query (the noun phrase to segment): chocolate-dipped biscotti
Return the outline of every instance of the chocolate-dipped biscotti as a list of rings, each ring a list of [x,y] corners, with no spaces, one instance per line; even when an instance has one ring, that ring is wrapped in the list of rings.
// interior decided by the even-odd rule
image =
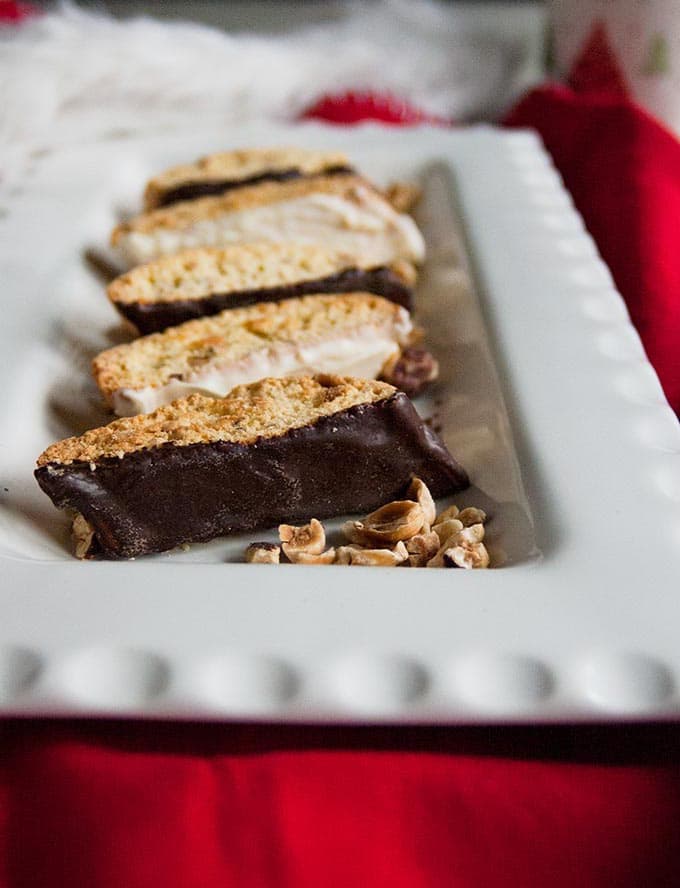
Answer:
[[[372,510],[388,500],[399,498],[415,475],[438,497],[467,487],[468,478],[441,441],[421,420],[406,395],[383,383],[359,379],[319,376],[264,380],[237,388],[221,400],[194,394],[150,413],[120,420],[50,446],[40,457],[35,475],[40,486],[57,507],[75,510],[76,553],[81,557],[100,554],[108,558],[130,558],[221,535],[297,521]]]
[[[236,150],[211,154],[193,163],[176,166],[166,170],[147,182],[144,198],[146,211],[201,197],[218,195],[233,189],[267,181],[284,181],[316,175],[341,175],[352,174],[353,170],[346,155],[338,152],[326,152],[295,148],[261,148]]]
[[[93,369],[95,379],[107,402],[118,415],[131,415],[152,410],[179,397],[198,392],[221,396],[236,386],[269,376],[311,375],[315,373],[335,373],[373,378],[410,342],[414,332],[409,313],[402,307],[381,297],[363,292],[339,295],[315,295],[255,305],[188,322],[107,350],[94,358]]]
[[[182,202],[138,216],[114,229],[111,242],[123,261],[132,266],[189,248],[201,246],[224,246],[237,243],[270,242],[275,243],[295,241],[308,244],[320,244],[343,252],[367,266],[379,266],[401,259],[416,263],[423,261],[425,249],[423,238],[412,218],[395,210],[385,197],[362,178],[349,174],[340,176],[320,175],[280,182],[269,181],[232,190],[220,195]]]
[[[343,293],[358,291],[374,293],[410,309],[416,270],[409,263],[402,261],[380,266],[368,266],[341,253],[319,245],[287,243],[283,244],[246,244],[221,248],[198,248],[162,258],[138,267],[114,280],[108,287],[108,296],[119,312],[136,326],[142,334],[156,332],[198,317],[213,315],[225,310],[316,293]]]

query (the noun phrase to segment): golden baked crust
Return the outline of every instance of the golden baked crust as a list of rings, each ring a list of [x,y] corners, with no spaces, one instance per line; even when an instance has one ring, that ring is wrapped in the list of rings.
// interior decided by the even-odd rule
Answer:
[[[321,294],[266,303],[260,303],[244,308],[224,311],[216,315],[189,321],[160,333],[151,334],[100,353],[93,361],[93,371],[97,384],[107,399],[117,390],[124,388],[137,389],[162,386],[174,377],[187,379],[209,366],[235,362],[256,351],[260,351],[270,343],[310,344],[334,335],[340,335],[369,326],[398,324],[408,317],[403,308],[381,297],[366,293],[350,293],[339,295]]]
[[[193,163],[175,166],[164,171],[149,181],[145,191],[145,207],[147,211],[156,208],[166,193],[180,186],[191,183],[214,182],[236,182],[267,173],[280,173],[294,170],[303,175],[313,175],[335,167],[349,167],[349,161],[345,153],[316,151],[289,147],[246,149],[215,153],[204,157]]]
[[[338,176],[318,176],[281,182],[266,182],[237,189],[218,196],[212,196],[182,202],[139,215],[117,226],[112,232],[111,243],[115,247],[122,237],[130,232],[146,233],[159,229],[185,229],[201,221],[215,218],[225,213],[235,212],[274,203],[292,200],[315,193],[339,196],[359,204],[361,192],[369,191],[385,199],[371,184],[357,175]],[[386,206],[392,207],[385,201]]]
[[[106,426],[88,431],[81,436],[66,439],[49,446],[38,459],[37,465],[42,466],[52,463],[91,462],[110,457],[122,458],[125,454],[170,443],[179,446],[220,441],[251,444],[261,437],[278,437],[293,429],[313,424],[321,418],[360,405],[387,399],[397,392],[395,388],[383,382],[347,377],[320,375],[312,377],[269,378],[247,385],[235,387],[224,399],[194,394],[158,408],[154,412],[116,420]]]
[[[320,245],[293,243],[254,243],[218,248],[210,247],[189,249],[139,266],[114,280],[109,286],[107,292],[110,300],[115,304],[169,302],[201,298],[209,295],[253,290],[290,285],[303,281],[318,280],[350,268],[365,268],[366,264],[337,250],[328,249]],[[407,272],[395,263],[394,272],[403,279],[407,277]]]

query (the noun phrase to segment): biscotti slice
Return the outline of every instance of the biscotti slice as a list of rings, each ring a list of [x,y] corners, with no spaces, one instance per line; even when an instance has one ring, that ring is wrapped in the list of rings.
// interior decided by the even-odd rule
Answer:
[[[124,419],[50,446],[38,459],[37,482],[57,507],[74,510],[77,553],[82,557],[98,553],[109,558],[129,558],[223,535],[309,520],[310,515],[321,518],[353,513],[367,513],[388,500],[400,498],[414,475],[423,480],[434,496],[443,496],[468,486],[467,476],[440,439],[422,422],[407,396],[384,383],[350,378],[319,376],[312,378],[266,379],[234,390],[222,400],[195,394],[147,414]]]
[[[341,175],[352,174],[353,170],[346,155],[339,152],[326,152],[284,147],[276,148],[244,149],[211,154],[193,163],[172,167],[148,181],[145,192],[145,210],[150,210],[199,197],[219,195],[229,190],[266,181],[286,181],[318,174],[331,175]]]
[[[320,244],[343,252],[365,265],[382,265],[400,259],[416,263],[423,261],[425,251],[423,238],[412,218],[396,211],[384,197],[366,181],[355,175],[339,176],[315,176],[283,182],[266,182],[233,190],[222,195],[182,202],[138,216],[120,225],[113,231],[111,241],[125,263],[133,266],[189,248],[204,246],[220,247],[238,243],[269,242],[276,243],[296,241],[307,244]]]
[[[318,245],[291,244],[247,244],[222,248],[196,248],[140,266],[114,280],[108,287],[108,296],[120,313],[135,325],[141,333],[156,332],[192,319],[265,301],[275,301],[316,293],[343,293],[358,291],[375,293],[410,309],[415,271],[409,263],[397,262],[389,266],[366,267],[343,254]]]
[[[408,312],[403,308],[378,296],[364,293],[341,295],[313,295],[271,303],[263,303],[188,322],[110,349],[97,356],[92,364],[95,379],[106,400],[118,415],[127,416],[152,410],[177,398],[196,392],[221,396],[237,386],[270,376],[309,375],[328,372],[374,378],[413,336],[413,326]]]

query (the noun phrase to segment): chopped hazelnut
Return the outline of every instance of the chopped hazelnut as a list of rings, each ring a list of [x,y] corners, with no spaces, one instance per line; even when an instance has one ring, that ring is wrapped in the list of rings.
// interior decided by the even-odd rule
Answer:
[[[253,542],[246,548],[245,557],[247,563],[269,563],[276,564],[280,563],[280,546],[269,542]]]
[[[426,564],[426,568],[435,568],[444,567],[444,555],[448,548],[452,548],[455,542],[455,536],[453,536],[444,543],[443,543],[435,554]]]
[[[484,545],[481,541],[484,534],[484,527],[480,524],[464,528],[445,539],[434,557],[427,563],[427,567],[452,567],[475,568],[485,568],[489,566],[489,555]]]
[[[458,567],[468,569],[481,569],[488,568],[490,561],[488,553],[483,543],[477,543],[475,544],[463,544],[447,549],[443,555],[443,566],[448,567]]]
[[[84,559],[90,554],[94,535],[94,529],[84,517],[81,513],[77,513],[73,519],[72,528],[72,534],[75,551],[75,556],[79,559]]]
[[[330,548],[324,552],[318,554],[314,554],[302,551],[291,552],[290,554],[286,553],[292,563],[297,564],[311,565],[318,564],[331,564],[335,562],[336,554],[335,548]]]
[[[460,510],[455,505],[448,508],[437,517],[437,522],[433,528],[440,540],[440,546],[437,552],[427,563],[427,567],[440,567],[487,568],[490,562],[489,555],[482,541],[485,534],[484,523],[486,515],[481,509],[470,507]]]
[[[439,524],[449,519],[453,518],[457,518],[460,510],[456,505],[451,505],[436,517],[434,524]]]
[[[440,541],[440,545],[453,536],[457,534],[464,529],[462,522],[455,518],[450,518],[434,525],[432,529],[437,535]]]
[[[484,526],[481,524],[474,524],[463,528],[458,534],[458,539],[462,541],[462,544],[468,544],[473,545],[482,541],[484,538],[485,533]]]
[[[408,213],[417,205],[422,193],[421,189],[416,183],[401,181],[397,181],[390,184],[385,193],[388,200],[395,210],[401,213]]]
[[[467,507],[458,513],[457,517],[466,527],[471,525],[482,524],[486,521],[486,514],[483,510],[473,507]]]
[[[335,564],[342,565],[350,565],[352,552],[359,547],[351,545],[346,545],[337,547],[336,552]]]
[[[426,483],[414,476],[406,492],[412,499],[389,502],[360,521],[348,521],[343,526],[343,532],[351,544],[325,550],[326,540],[324,526],[315,518],[307,524],[300,526],[281,524],[278,529],[282,546],[267,542],[254,542],[246,549],[246,561],[253,563],[280,563],[281,550],[293,564],[330,564],[367,566],[462,567],[470,570],[489,567],[489,555],[483,543],[485,512],[471,506],[461,511],[453,505],[437,516],[434,502]],[[74,533],[78,558],[87,556],[94,532],[81,514],[74,520]]]
[[[336,563],[340,564],[362,566],[396,566],[408,561],[408,553],[403,541],[399,541],[393,549],[385,548],[370,549],[352,545],[339,547],[336,556]]]
[[[313,518],[308,524],[299,527],[283,524],[279,526],[279,535],[285,555],[292,561],[295,554],[302,553],[313,555],[320,555],[324,550],[326,541],[324,527],[318,520]]]
[[[436,516],[436,509],[435,504],[428,487],[420,478],[414,477],[412,480],[406,493],[407,497],[415,501],[420,505],[423,512],[425,524],[429,527],[434,524]]]
[[[459,537],[460,531],[455,531],[448,535],[439,536],[440,541],[440,545],[437,552],[427,563],[427,567],[444,567],[444,555],[447,550],[462,543]]]
[[[426,565],[429,560],[435,556],[440,546],[439,536],[433,531],[428,531],[414,536],[405,543],[406,550],[409,554],[409,566],[414,567],[422,567]]]
[[[416,397],[427,385],[438,377],[439,371],[438,363],[432,354],[425,349],[408,346],[387,361],[381,371],[380,378],[404,392],[410,397]]]
[[[422,508],[419,504],[409,500],[391,502],[373,512],[361,521],[348,521],[343,526],[343,532],[352,543],[365,546],[395,543],[402,540],[408,539],[419,532],[425,522]]]

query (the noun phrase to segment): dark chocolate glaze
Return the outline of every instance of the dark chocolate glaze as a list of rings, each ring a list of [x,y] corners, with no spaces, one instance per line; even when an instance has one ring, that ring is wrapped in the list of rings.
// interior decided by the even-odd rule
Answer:
[[[163,193],[160,197],[157,205],[158,209],[180,202],[208,196],[216,196],[238,188],[270,181],[275,182],[281,182],[313,176],[354,175],[355,171],[351,166],[338,165],[318,171],[312,174],[306,173],[297,168],[275,171],[268,171],[245,178],[234,180],[207,180],[184,183]]]
[[[150,302],[116,303],[116,308],[144,334],[158,332],[192,319],[216,314],[224,310],[249,306],[259,302],[276,302],[284,299],[318,293],[344,293],[359,291],[374,293],[411,310],[413,290],[388,266],[369,269],[352,268],[320,279],[299,282],[281,286],[236,292],[207,295],[201,298],[162,302]]]
[[[469,486],[468,478],[441,441],[421,420],[408,398],[400,392],[384,400],[350,408],[275,438],[261,438],[249,446],[230,442],[203,443],[180,446],[170,443],[97,462],[94,470],[88,462],[52,463],[35,470],[36,480],[57,507],[79,510],[95,530],[95,551],[108,558],[128,558],[169,549],[185,542],[206,541],[221,535],[276,526],[282,522],[305,522],[344,514],[368,512],[403,494],[413,474],[424,480],[436,498]]]

